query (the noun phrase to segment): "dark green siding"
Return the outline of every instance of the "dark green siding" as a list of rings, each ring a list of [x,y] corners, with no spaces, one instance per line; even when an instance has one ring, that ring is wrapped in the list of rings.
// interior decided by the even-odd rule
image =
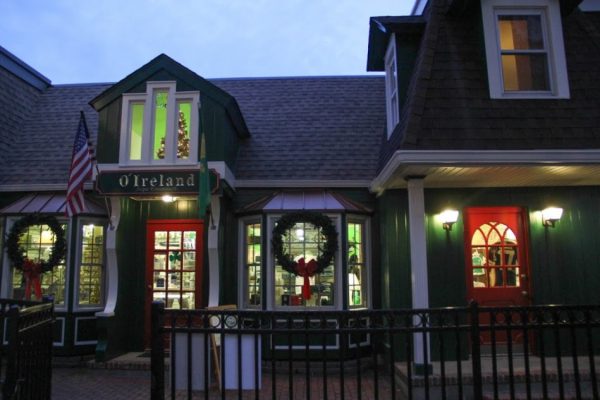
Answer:
[[[411,306],[411,278],[408,228],[407,199],[407,192],[403,190],[389,190],[378,199],[380,231],[380,239],[381,253],[380,257],[381,271],[381,291],[380,295],[382,308],[406,308]],[[378,252],[378,247],[374,245],[374,251]]]
[[[562,303],[567,304],[592,304],[600,302],[600,240],[600,187],[576,187],[572,188],[509,188],[487,189],[425,189],[426,223],[430,305],[436,307],[467,304],[464,252],[464,208],[472,206],[518,206],[527,209],[529,229],[529,257],[531,268],[531,295],[534,304]],[[410,261],[407,226],[407,196],[405,190],[386,191],[379,199],[382,294],[382,307],[410,307]],[[563,216],[554,229],[542,227],[540,210],[551,205],[563,207]],[[435,216],[446,208],[456,208],[462,213],[450,232],[445,232]]]
[[[97,157],[98,163],[115,164],[119,162],[120,134],[121,111],[122,103],[121,97],[120,98],[110,103],[107,107],[99,111],[99,122],[97,146]]]
[[[146,221],[150,219],[197,219],[197,210],[196,201],[188,201],[182,200],[169,204],[157,201],[137,201],[126,198],[121,198],[121,217],[117,234],[117,249],[119,276],[118,301],[115,313],[116,331],[110,338],[113,345],[124,350],[143,350],[144,327],[145,317],[144,313],[145,307],[146,284],[145,280],[146,240]],[[204,295],[207,296],[207,291],[203,290]]]

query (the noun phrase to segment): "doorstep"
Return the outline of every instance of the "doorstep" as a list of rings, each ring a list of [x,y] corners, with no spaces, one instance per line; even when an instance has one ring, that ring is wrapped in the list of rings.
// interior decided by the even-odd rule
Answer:
[[[104,362],[99,362],[92,359],[86,362],[86,367],[92,369],[130,370],[151,370],[151,358],[148,352],[129,352]],[[167,364],[169,360],[165,360],[165,364]]]

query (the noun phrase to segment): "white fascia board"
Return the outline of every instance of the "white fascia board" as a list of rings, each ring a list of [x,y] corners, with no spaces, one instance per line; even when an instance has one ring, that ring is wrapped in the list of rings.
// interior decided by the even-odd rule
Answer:
[[[207,163],[209,169],[213,169],[219,174],[221,179],[227,182],[232,189],[235,189],[236,185],[236,180],[235,176],[228,166],[224,161],[211,161]]]
[[[57,191],[61,191],[66,192],[67,188],[67,183],[62,184],[12,184],[0,185],[0,192],[38,192]],[[92,190],[94,187],[93,183],[88,182],[84,184],[84,190]]]
[[[583,165],[600,164],[600,149],[591,149],[587,150],[580,149],[576,150],[450,150],[397,150],[371,184],[369,189],[374,192],[379,192],[383,190],[387,182],[399,167],[412,165],[429,166],[479,166],[502,165],[529,166],[550,165]]]
[[[238,188],[329,188],[369,188],[371,181],[367,180],[237,180],[236,184]]]

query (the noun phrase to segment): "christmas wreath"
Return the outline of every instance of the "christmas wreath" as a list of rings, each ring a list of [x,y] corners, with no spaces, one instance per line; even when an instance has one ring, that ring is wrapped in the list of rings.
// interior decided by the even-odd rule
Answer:
[[[337,237],[337,232],[330,218],[325,215],[314,212],[297,212],[284,215],[278,221],[272,232],[272,245],[275,258],[278,265],[281,265],[284,270],[293,274],[304,278],[303,295],[304,299],[310,299],[310,287],[309,278],[320,273],[331,264],[333,258],[338,248]],[[316,259],[306,260],[302,258],[296,261],[289,254],[284,251],[284,242],[283,237],[288,235],[290,229],[294,227],[296,223],[309,223],[320,229],[321,234],[325,237],[325,241],[323,245],[319,247],[320,253]]]
[[[33,286],[37,298],[41,298],[41,290],[40,275],[45,272],[51,271],[54,267],[60,264],[66,253],[66,242],[63,228],[55,217],[36,214],[30,214],[20,219],[14,223],[9,232],[6,241],[6,252],[13,267],[23,272],[26,282],[26,297],[29,298]],[[47,225],[51,230],[55,238],[51,251],[50,257],[46,260],[30,260],[25,256],[26,251],[19,243],[20,238],[27,228],[34,225]]]

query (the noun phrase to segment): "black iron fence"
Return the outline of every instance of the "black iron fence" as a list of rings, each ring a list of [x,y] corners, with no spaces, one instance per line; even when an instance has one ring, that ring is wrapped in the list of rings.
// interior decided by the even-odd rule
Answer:
[[[6,299],[0,299],[0,324],[3,334],[3,342],[0,366],[0,374],[2,393],[2,398],[6,400],[20,399],[31,400],[43,400],[51,398],[51,371],[53,334],[52,330],[53,318],[53,302],[44,302],[44,303]]]
[[[518,398],[598,399],[597,355],[600,351],[600,306],[545,306],[494,308],[476,306],[417,310],[292,311],[200,310],[165,310],[161,302],[152,304],[152,398],[225,399],[478,399]]]

